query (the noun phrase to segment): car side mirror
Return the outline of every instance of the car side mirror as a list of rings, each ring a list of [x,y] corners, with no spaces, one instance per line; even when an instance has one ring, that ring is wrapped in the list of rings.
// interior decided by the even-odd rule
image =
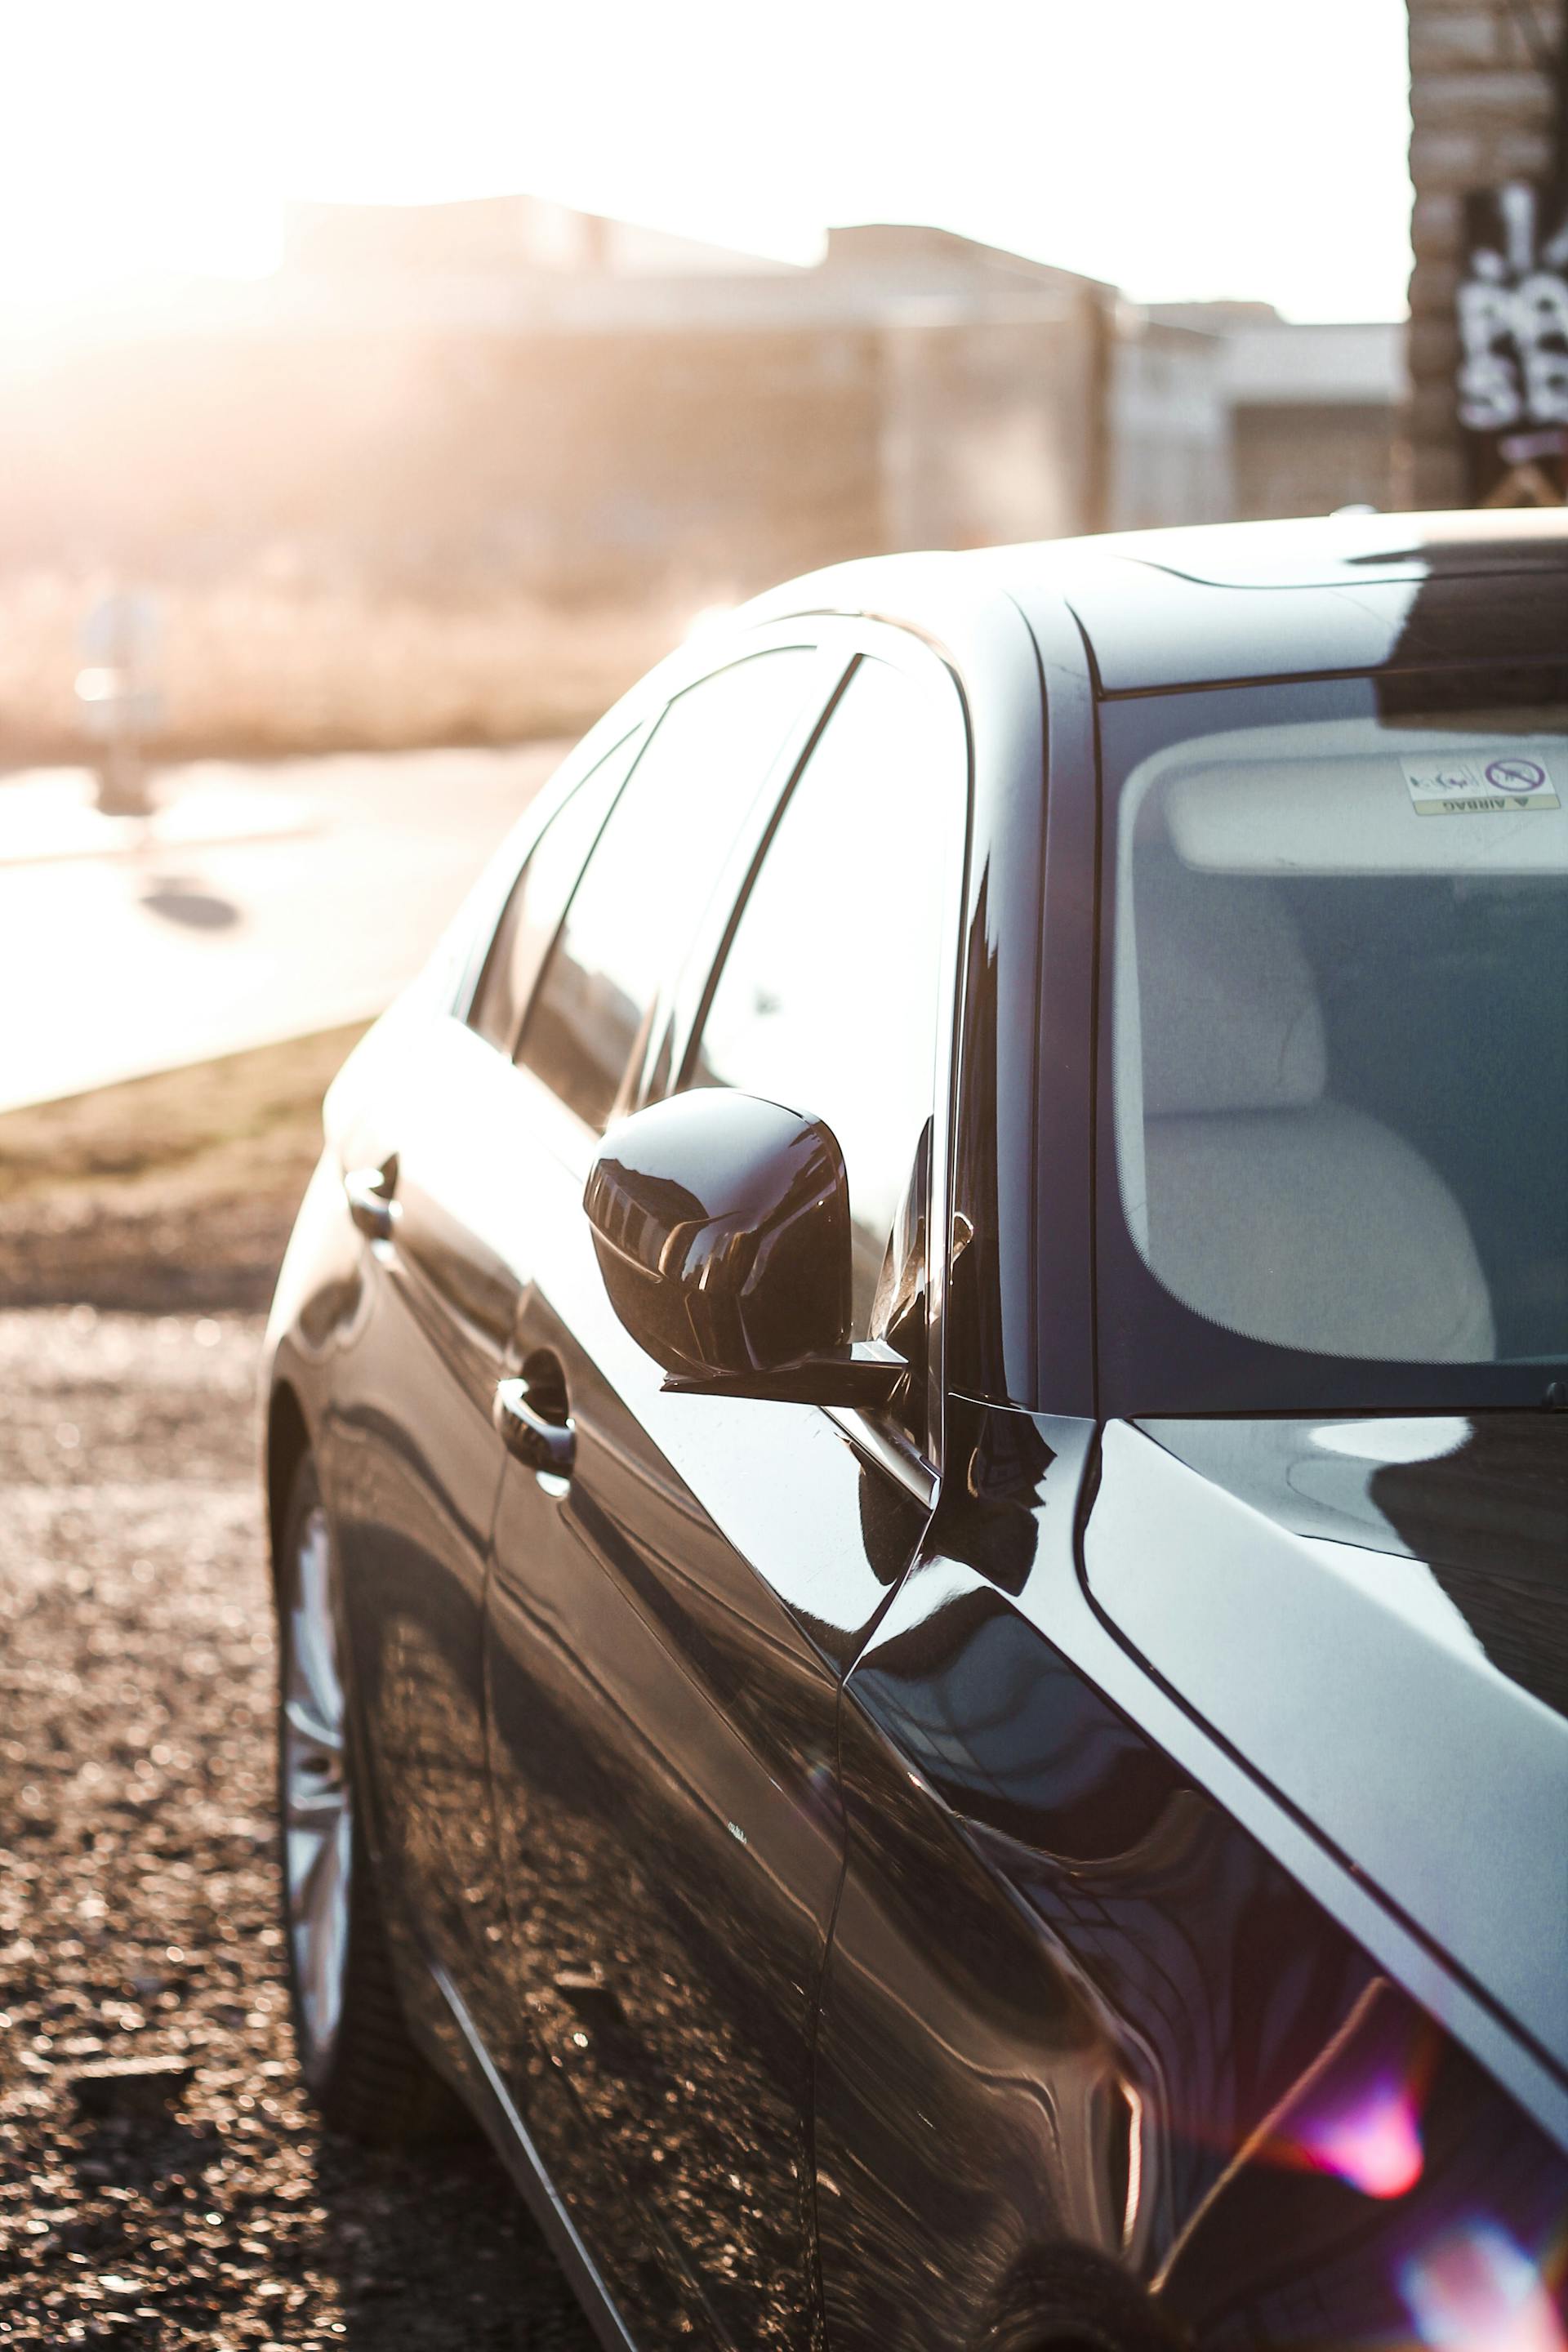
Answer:
[[[590,1170],[584,1200],[610,1302],[628,1333],[665,1369],[667,1391],[875,1408],[887,1404],[909,1373],[907,1361],[882,1342],[851,1344],[851,1246],[847,1178],[837,1141],[824,1122],[727,1088],[684,1093],[637,1112],[609,1128]]]

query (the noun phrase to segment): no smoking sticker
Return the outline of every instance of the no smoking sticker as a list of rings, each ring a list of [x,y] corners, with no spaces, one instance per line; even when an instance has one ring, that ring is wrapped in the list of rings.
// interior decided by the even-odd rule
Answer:
[[[1554,779],[1541,758],[1514,751],[1500,751],[1489,757],[1403,758],[1402,765],[1415,812],[1423,816],[1450,816],[1559,810],[1562,806]]]

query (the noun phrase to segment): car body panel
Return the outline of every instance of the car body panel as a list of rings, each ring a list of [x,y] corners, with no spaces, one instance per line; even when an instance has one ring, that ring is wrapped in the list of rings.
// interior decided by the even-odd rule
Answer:
[[[578,2227],[613,2276],[619,2267],[599,2218],[616,2189],[638,2210],[675,2290],[667,2305],[701,2305],[726,2340],[785,2345],[809,2341],[815,2316],[809,2116],[814,2004],[843,1857],[835,1769],[838,1669],[913,1554],[927,1514],[919,1501],[816,1409],[671,1396],[611,1313],[593,1253],[576,1173],[564,1169],[549,1269],[531,1290],[519,1328],[524,1362],[547,1353],[561,1370],[574,1424],[577,1465],[567,1490],[510,1465],[496,1525],[489,1663],[492,1765],[500,1841],[512,1905],[512,2039],[499,2058],[513,2097],[578,2198]],[[658,2339],[657,2296],[641,2296]]]
[[[1568,1602],[1568,1416],[1541,1413],[1356,1421],[1110,1424],[1103,1435],[1101,1487],[1084,1545],[1089,1591],[1142,1656],[1410,1920],[1494,2000],[1552,2062],[1568,2070],[1568,1971],[1561,1965],[1568,1898],[1568,1720],[1524,1681],[1562,1689]],[[1464,1474],[1481,1517],[1481,1551],[1450,1507],[1429,1560],[1408,1551],[1375,1498],[1403,1487],[1393,1510],[1431,1528],[1433,1490]],[[1506,1650],[1529,1648],[1512,1675],[1495,1664],[1500,1631]],[[1504,1587],[1523,1605],[1525,1623],[1506,1606]],[[1494,1627],[1490,1657],[1475,1625]]]
[[[1443,667],[1454,662],[1560,660],[1567,594],[1554,575],[1488,580],[1485,627],[1477,628],[1477,602],[1469,579],[1447,577],[1395,581],[1373,578],[1331,585],[1274,588],[1254,592],[1193,580],[1145,560],[1120,562],[1107,557],[1103,571],[1090,571],[1072,583],[1070,600],[1095,648],[1100,685],[1106,695],[1151,692],[1315,673],[1321,676]]]
[[[538,1265],[517,1318],[515,1349],[526,1374],[552,1383],[573,1420],[576,1461],[569,1484],[509,1466],[495,1527],[489,1614],[488,1707],[497,1832],[514,1917],[508,1952],[510,2017],[491,2048],[512,2100],[542,2149],[596,2258],[658,2341],[694,2310],[710,2331],[746,2344],[814,2341],[818,2317],[810,2138],[812,2045],[817,1989],[843,1864],[836,1751],[838,1683],[913,1553],[929,1513],[930,1475],[854,1412],[671,1395],[612,1311],[581,1200],[595,1139],[520,1073],[536,1095],[531,1168],[544,1192]],[[678,1073],[724,926],[720,902],[690,942],[689,982],[670,987],[665,1047],[650,1035],[642,1067]],[[900,662],[950,698],[936,724],[963,719],[950,686],[922,649],[844,627],[825,629],[824,692],[866,651]],[[742,889],[766,829],[765,813],[731,858],[720,901]],[[962,805],[963,724],[952,735]],[[952,876],[955,932],[963,870]]]
[[[1568,539],[1558,522],[1394,518],[1289,531],[879,560],[798,582],[733,617],[732,643],[797,625],[905,632],[957,680],[968,725],[972,824],[954,961],[947,1250],[933,1244],[935,1479],[852,1413],[669,1394],[611,1313],[579,1204],[593,1139],[459,1021],[504,885],[492,875],[424,981],[360,1048],[329,1103],[329,1145],[286,1261],[267,1345],[275,1479],[301,1437],[318,1449],[330,1510],[352,1525],[357,1670],[405,1997],[416,2034],[474,2100],[610,2342],[970,2349],[1076,2250],[1137,2281],[1206,2347],[1405,2341],[1444,2246],[1547,2275],[1568,2202],[1568,2073],[1540,1959],[1509,1962],[1510,1924],[1562,1950],[1541,1812],[1562,1727],[1536,1686],[1551,1662],[1501,1658],[1483,1602],[1488,1573],[1549,1580],[1549,1533],[1491,1570],[1498,1501],[1388,1491],[1347,1454],[1332,1493],[1300,1484],[1315,1422],[1100,1426],[1092,1291],[1098,693],[1428,662],[1461,647],[1558,661]],[[576,1426],[578,1473],[562,1492],[503,1456],[480,1407],[492,1375],[533,1358],[561,1374]],[[1428,1522],[1469,1512],[1468,1648],[1410,1623],[1410,1592],[1454,1565]],[[353,1232],[341,1179],[395,1150],[411,1222],[389,1244]],[[633,1088],[679,1065],[700,992],[676,974]],[[1388,1801],[1421,1772],[1471,1819],[1466,1877],[1442,1884],[1451,1822]],[[714,656],[687,649],[595,731],[600,752]],[[1479,1788],[1481,1746],[1518,1762],[1513,1810]],[[1213,1672],[1242,1653],[1275,1661],[1268,1677]]]
[[[1268,678],[1521,661],[1560,661],[1568,593],[1561,519],[1542,516],[1523,531],[1489,517],[1352,518],[1258,534],[1237,527],[1111,536],[1085,547],[1066,593],[1093,646],[1098,689],[1109,697]]]
[[[1522,2247],[1543,2248],[1568,2199],[1568,2160],[1529,2127],[1488,2077],[1382,1964],[1207,1785],[1139,1728],[1051,1636],[1074,1625],[1074,1516],[1095,1483],[1092,1428],[986,1410],[972,1419],[969,1475],[949,1490],[921,1555],[847,1685],[842,1756],[851,1849],[829,1962],[819,2041],[817,2137],[825,2294],[835,2344],[945,2346],[980,2341],[1029,2253],[1065,2241],[1089,2244],[1161,2286],[1169,2308],[1209,2342],[1374,2342],[1405,2325],[1401,2267],[1487,2216]],[[1397,2224],[1368,2236],[1368,2218],[1398,2184]],[[1110,1473],[1088,1511],[1090,1539]]]
[[[365,1244],[364,1294],[350,1340],[336,1350],[329,1409],[317,1435],[319,1467],[339,1547],[359,1725],[381,1866],[399,1902],[419,1909],[426,1956],[458,1979],[485,1964],[485,1927],[498,1916],[501,1892],[493,1870],[482,1726],[483,1591],[489,1528],[504,1457],[491,1418],[491,1398],[506,1361],[514,1282],[497,1245],[498,1167],[504,1164],[506,1104],[495,1061],[471,1033],[438,1014],[401,1024],[395,1054],[381,1053],[350,1078],[355,1110],[342,1142],[352,1166],[396,1161],[394,1238]]]

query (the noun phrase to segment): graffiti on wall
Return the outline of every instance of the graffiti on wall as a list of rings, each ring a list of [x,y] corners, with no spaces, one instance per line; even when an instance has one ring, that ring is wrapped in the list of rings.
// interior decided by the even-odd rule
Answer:
[[[1568,217],[1531,184],[1514,183],[1466,199],[1466,251],[1457,300],[1459,338],[1457,410],[1470,464],[1472,498],[1481,503],[1561,503],[1568,492]]]

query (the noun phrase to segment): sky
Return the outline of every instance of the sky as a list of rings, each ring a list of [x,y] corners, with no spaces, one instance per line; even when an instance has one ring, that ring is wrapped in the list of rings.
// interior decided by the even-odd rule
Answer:
[[[1405,0],[0,0],[0,313],[46,312],[112,299],[167,274],[258,275],[276,266],[286,197],[408,203],[521,190],[787,258],[812,259],[829,223],[923,220],[1120,284],[1136,299],[1262,298],[1298,320],[1402,316],[1409,266]]]

